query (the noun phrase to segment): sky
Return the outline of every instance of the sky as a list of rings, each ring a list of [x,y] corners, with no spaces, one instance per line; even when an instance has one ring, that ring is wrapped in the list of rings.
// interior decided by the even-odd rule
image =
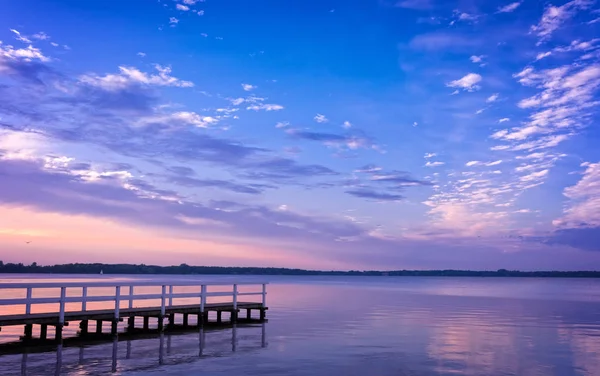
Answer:
[[[4,3],[0,18],[0,261],[45,264],[83,262],[295,267],[317,269],[451,269],[600,270],[600,2],[589,0],[556,1],[410,0],[311,1],[241,0],[22,0]]]

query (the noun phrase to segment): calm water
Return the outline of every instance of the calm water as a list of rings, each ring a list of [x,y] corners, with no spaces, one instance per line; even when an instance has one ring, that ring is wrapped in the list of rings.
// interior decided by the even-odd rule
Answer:
[[[65,347],[58,352],[0,356],[0,375],[104,375],[112,373],[118,375],[196,375],[418,375],[600,375],[600,280],[467,278],[350,277],[266,277],[270,282],[268,298],[268,324],[230,329],[101,344],[81,348]],[[20,330],[4,328],[0,335],[0,341],[14,340],[21,334]],[[265,277],[201,277],[205,280],[265,280]],[[174,279],[199,279],[195,277],[174,277]],[[15,279],[0,278],[1,283]],[[20,281],[32,276],[19,276]],[[103,276],[102,281],[115,277]],[[76,277],[86,281],[90,277]]]

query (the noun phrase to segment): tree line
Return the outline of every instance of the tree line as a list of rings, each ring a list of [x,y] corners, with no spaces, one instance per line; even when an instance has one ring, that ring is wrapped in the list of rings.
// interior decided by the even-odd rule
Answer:
[[[268,267],[227,267],[205,266],[192,266],[185,264],[174,266],[163,266],[139,264],[76,263],[52,265],[39,265],[35,262],[28,265],[21,263],[5,263],[0,260],[0,273],[42,273],[65,274],[128,274],[160,274],[173,275],[178,274],[191,275],[270,275],[357,276],[432,276],[455,277],[551,277],[574,278],[600,278],[600,271],[522,271],[501,269],[493,271],[454,270],[406,270],[384,271],[360,271],[356,270],[344,271],[326,271]]]

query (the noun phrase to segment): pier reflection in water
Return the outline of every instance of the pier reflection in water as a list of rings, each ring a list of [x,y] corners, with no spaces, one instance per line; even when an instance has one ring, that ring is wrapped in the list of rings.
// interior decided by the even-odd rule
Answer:
[[[228,356],[236,352],[246,353],[259,350],[267,346],[266,331],[266,323],[256,325],[234,325],[230,328],[215,330],[206,330],[202,327],[193,332],[161,333],[136,339],[132,339],[115,336],[109,341],[72,345],[66,345],[62,342],[52,348],[32,347],[22,347],[22,354],[0,355],[0,376],[17,375],[29,376],[44,375],[62,375],[66,374],[89,375],[155,370],[161,366],[199,362],[204,358]],[[54,352],[55,357],[49,355],[50,350]]]

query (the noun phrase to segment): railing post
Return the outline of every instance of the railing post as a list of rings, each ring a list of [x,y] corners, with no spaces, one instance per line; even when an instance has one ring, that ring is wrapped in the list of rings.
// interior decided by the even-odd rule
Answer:
[[[115,313],[114,311],[115,316],[115,320],[118,320],[120,317],[120,294],[121,286],[117,285],[115,289]]]
[[[134,287],[132,284],[129,288],[129,304],[128,306],[130,309],[133,308],[133,301],[134,291]]]
[[[165,305],[166,285],[162,285],[161,305],[161,317],[164,317],[166,312]]]
[[[26,306],[26,315],[29,315],[31,312],[31,307],[32,291],[32,287],[27,287],[26,298],[27,299]]]
[[[173,303],[173,296],[172,298],[173,292],[173,285],[170,285],[169,288],[169,307],[172,307]]]
[[[262,308],[266,308],[266,293],[267,295],[266,288],[266,284],[262,284]]]
[[[82,289],[82,304],[81,308],[85,313],[87,306],[87,286],[84,286]]]
[[[65,315],[65,309],[66,291],[66,287],[61,287],[60,303],[59,316],[59,324],[62,326],[64,324],[65,320],[64,321]]]
[[[237,284],[234,284],[233,287],[233,309],[236,310],[237,310],[237,299],[238,291]]]
[[[206,297],[206,285],[202,285],[201,288],[201,298],[200,311],[203,315],[205,311]]]

